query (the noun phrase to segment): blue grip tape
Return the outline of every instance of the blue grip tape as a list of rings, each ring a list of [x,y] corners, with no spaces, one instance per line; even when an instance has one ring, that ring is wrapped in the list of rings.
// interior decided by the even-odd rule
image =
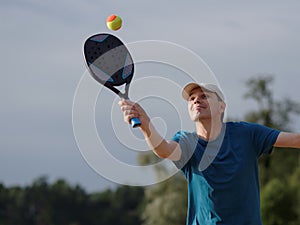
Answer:
[[[139,127],[141,124],[140,120],[137,118],[132,118],[131,121],[131,126],[134,128]]]

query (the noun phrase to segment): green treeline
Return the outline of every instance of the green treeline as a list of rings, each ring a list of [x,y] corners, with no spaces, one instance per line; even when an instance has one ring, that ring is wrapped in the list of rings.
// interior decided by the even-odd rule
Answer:
[[[0,184],[0,224],[3,225],[132,225],[141,224],[140,215],[143,203],[144,195],[144,189],[140,187],[121,186],[113,190],[106,190],[102,192],[89,194],[84,191],[80,186],[72,186],[63,180],[58,180],[51,185],[44,176],[34,181],[30,186],[24,187],[12,187],[8,188]]]

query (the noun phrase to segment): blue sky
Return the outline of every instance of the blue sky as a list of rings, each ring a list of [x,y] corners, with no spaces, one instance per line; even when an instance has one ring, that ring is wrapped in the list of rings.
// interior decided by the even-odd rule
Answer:
[[[72,122],[72,106],[75,92],[80,80],[85,73],[82,51],[82,46],[85,39],[94,33],[109,32],[105,24],[105,18],[114,12],[123,18],[123,28],[114,33],[127,43],[148,40],[160,40],[174,43],[191,50],[202,58],[213,71],[227,98],[227,116],[241,119],[247,111],[255,108],[254,102],[244,100],[243,96],[247,89],[244,84],[246,80],[258,74],[271,74],[275,76],[274,93],[277,99],[289,98],[299,102],[299,90],[300,78],[299,74],[300,30],[299,1],[252,1],[242,3],[238,1],[169,1],[164,0],[142,1],[134,0],[126,1],[63,0],[62,1],[14,0],[0,2],[1,62],[1,91],[0,162],[0,181],[6,185],[26,185],[39,176],[47,174],[51,181],[61,177],[73,184],[78,183],[91,192],[115,185],[98,175],[83,158],[74,138]],[[138,70],[143,74],[159,73],[160,69],[148,63]],[[98,121],[99,133],[117,149],[121,149],[117,142],[105,136],[101,122]],[[294,130],[300,132],[300,118],[295,116]],[[159,114],[162,105],[158,104],[155,113]],[[99,104],[97,108],[101,115],[110,114],[102,112]],[[113,98],[111,93],[107,98]],[[168,125],[168,119],[164,124]]]

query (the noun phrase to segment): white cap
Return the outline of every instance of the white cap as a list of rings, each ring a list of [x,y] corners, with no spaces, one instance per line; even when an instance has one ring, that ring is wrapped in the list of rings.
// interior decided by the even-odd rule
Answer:
[[[188,99],[192,90],[194,90],[196,88],[201,88],[202,90],[206,90],[210,92],[216,93],[219,98],[223,101],[225,101],[225,98],[221,90],[217,85],[208,83],[198,83],[200,84],[194,83],[189,83],[183,88],[182,92],[182,96],[185,100],[189,100]]]

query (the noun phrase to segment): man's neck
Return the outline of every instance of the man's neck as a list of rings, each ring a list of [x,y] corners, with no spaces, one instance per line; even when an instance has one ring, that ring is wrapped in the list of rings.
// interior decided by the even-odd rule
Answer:
[[[206,120],[202,120],[204,121],[200,121],[196,122],[196,131],[199,136],[203,139],[207,141],[212,141],[214,140],[220,135],[222,128],[223,123],[220,121]]]

